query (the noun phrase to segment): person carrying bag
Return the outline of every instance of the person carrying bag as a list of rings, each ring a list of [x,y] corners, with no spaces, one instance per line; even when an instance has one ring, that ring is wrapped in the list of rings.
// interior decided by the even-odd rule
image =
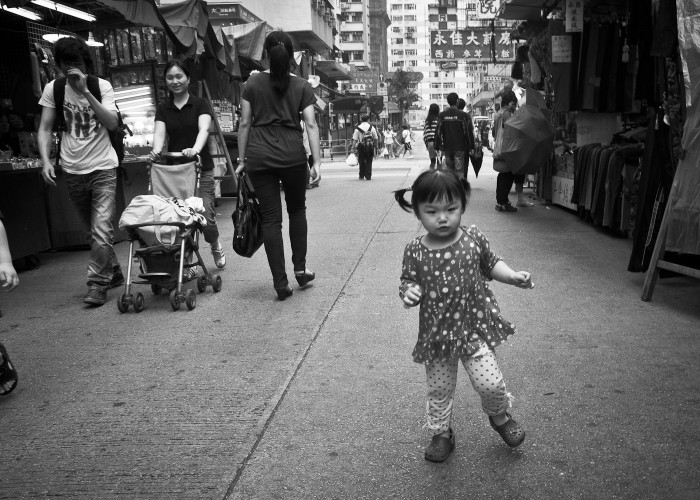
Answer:
[[[233,249],[238,255],[249,258],[253,256],[263,243],[262,223],[259,204],[257,197],[248,177],[243,171],[238,179],[238,190],[236,207],[232,215],[232,219],[234,227],[233,244]]]

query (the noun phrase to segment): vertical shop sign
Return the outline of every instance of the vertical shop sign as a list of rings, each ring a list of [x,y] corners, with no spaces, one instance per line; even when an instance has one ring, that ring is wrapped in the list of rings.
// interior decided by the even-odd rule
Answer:
[[[583,32],[584,13],[583,0],[566,0],[565,23],[565,32]]]
[[[551,59],[552,63],[568,63],[572,62],[572,43],[571,36],[564,35],[560,36],[552,36],[552,53]]]
[[[500,60],[507,60],[512,59],[513,51],[509,36],[509,31],[499,30],[494,31],[485,27],[462,30],[443,30],[431,31],[430,50],[430,59],[434,61],[460,61],[477,62],[482,61],[486,62],[491,60],[491,39],[495,36],[495,59]]]
[[[477,19],[493,19],[498,12],[500,5],[500,0],[479,0],[477,3]]]

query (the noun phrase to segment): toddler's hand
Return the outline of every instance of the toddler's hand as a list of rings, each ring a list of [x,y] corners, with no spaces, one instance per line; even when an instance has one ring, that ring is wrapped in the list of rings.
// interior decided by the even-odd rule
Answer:
[[[19,283],[19,279],[16,271],[11,264],[6,264],[0,263],[0,285],[8,291],[13,290]]]
[[[534,284],[531,280],[531,274],[527,272],[523,271],[518,271],[513,274],[512,280],[512,284],[517,287],[527,289],[534,288]]]
[[[422,295],[422,291],[419,285],[415,284],[408,288],[404,294],[403,300],[405,309],[416,306],[420,302]]]

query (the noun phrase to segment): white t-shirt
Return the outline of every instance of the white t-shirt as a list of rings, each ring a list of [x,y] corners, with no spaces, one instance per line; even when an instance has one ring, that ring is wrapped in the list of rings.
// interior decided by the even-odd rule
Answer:
[[[404,143],[406,143],[410,144],[412,141],[411,133],[410,130],[406,129],[404,129],[402,133],[402,135],[404,139]]]
[[[116,168],[118,164],[118,159],[115,151],[110,142],[107,128],[98,121],[94,112],[85,96],[77,94],[67,82],[66,84],[63,111],[67,131],[63,133],[61,143],[60,164],[64,171],[73,174],[86,174],[95,170]],[[109,110],[116,111],[113,88],[110,83],[103,79],[99,79],[101,98],[102,105]],[[46,85],[39,103],[40,105],[55,109],[54,90],[54,80]]]

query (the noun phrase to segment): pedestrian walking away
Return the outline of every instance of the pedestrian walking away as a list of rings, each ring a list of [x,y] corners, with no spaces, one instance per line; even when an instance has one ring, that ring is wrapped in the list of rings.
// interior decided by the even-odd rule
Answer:
[[[302,289],[315,278],[315,273],[306,268],[307,239],[306,196],[308,163],[299,118],[301,112],[308,136],[313,162],[310,174],[311,183],[320,178],[320,139],[314,111],[315,95],[309,82],[290,73],[294,57],[294,47],[288,34],[279,30],[270,33],[266,38],[263,47],[270,63],[270,70],[251,75],[243,89],[241,99],[241,117],[238,134],[239,162],[236,173],[240,175],[245,171],[253,185],[261,208],[264,245],[278,300],[284,300],[293,294],[286,274],[282,230],[282,207],[279,183],[283,186],[290,227],[289,231],[295,279]]]
[[[438,154],[435,148],[435,135],[438,123],[439,107],[437,103],[432,103],[429,107],[428,114],[425,120],[423,134],[423,139],[430,158],[430,169],[439,168],[438,158]]]
[[[361,117],[362,122],[355,129],[353,136],[353,143],[352,148],[357,154],[359,165],[359,179],[371,180],[372,174],[372,166],[376,144],[378,140],[378,135],[375,127],[369,123],[370,116],[366,114]]]
[[[438,124],[435,138],[435,148],[441,151],[444,156],[445,168],[455,171],[459,175],[466,178],[468,161],[467,156],[469,151],[474,148],[475,143],[471,118],[466,112],[458,109],[458,95],[452,91],[447,97],[449,108],[441,112],[438,117]]]
[[[524,441],[525,431],[508,413],[513,398],[508,392],[495,356],[495,348],[515,332],[515,327],[503,318],[495,298],[487,283],[491,279],[526,289],[533,287],[530,272],[512,270],[491,248],[487,239],[476,226],[461,226],[461,219],[469,199],[470,186],[466,179],[446,170],[429,170],[418,176],[411,188],[395,191],[395,199],[404,210],[413,212],[428,233],[414,239],[405,247],[399,294],[406,309],[420,305],[418,340],[413,351],[413,361],[425,365],[428,390],[427,419],[426,427],[433,434],[431,444],[425,449],[425,460],[443,462],[455,448],[455,435],[451,420],[459,361],[463,364],[473,387],[480,396],[483,411],[487,414],[490,425],[510,447],[517,447]],[[412,194],[410,203],[404,198],[408,190]]]
[[[87,280],[88,290],[83,301],[97,307],[106,303],[106,290],[124,284],[124,277],[113,247],[113,224],[116,208],[117,169],[119,162],[116,151],[112,147],[108,131],[118,128],[118,118],[113,89],[109,82],[93,76],[93,64],[89,48],[83,41],[73,37],[65,37],[58,40],[54,48],[54,59],[66,77],[48,82],[38,103],[43,107],[38,133],[38,143],[42,164],[42,177],[49,186],[56,187],[56,169],[50,158],[50,151],[54,123],[58,121],[63,129],[56,167],[60,166],[70,199],[76,210],[81,221],[90,234],[90,256],[87,268]],[[100,93],[99,101],[89,90],[88,78],[97,80]],[[62,109],[56,109],[55,87],[64,88]]]
[[[19,280],[17,273],[12,263],[12,258],[3,221],[3,215],[0,211],[0,287],[9,292],[18,286]],[[18,375],[5,346],[0,342],[0,396],[4,396],[10,393],[16,388],[18,381]],[[0,317],[2,317],[2,313],[0,309]]]
[[[405,157],[406,153],[410,152],[409,158],[413,158],[414,154],[412,149],[413,135],[409,125],[405,124],[403,127],[402,135],[403,145],[403,152],[402,156]]]
[[[170,94],[169,99],[159,104],[156,110],[153,145],[150,157],[152,161],[159,161],[167,140],[167,151],[182,153],[187,162],[198,155],[201,159],[201,166],[199,195],[202,199],[207,224],[202,227],[202,234],[206,242],[210,244],[212,256],[217,267],[224,268],[226,264],[225,253],[219,239],[219,231],[216,220],[214,163],[208,147],[209,129],[213,116],[207,101],[189,93],[190,73],[182,62],[171,60],[166,65],[164,71],[164,79]],[[195,266],[187,269],[190,274],[189,278],[196,276],[197,270]]]

